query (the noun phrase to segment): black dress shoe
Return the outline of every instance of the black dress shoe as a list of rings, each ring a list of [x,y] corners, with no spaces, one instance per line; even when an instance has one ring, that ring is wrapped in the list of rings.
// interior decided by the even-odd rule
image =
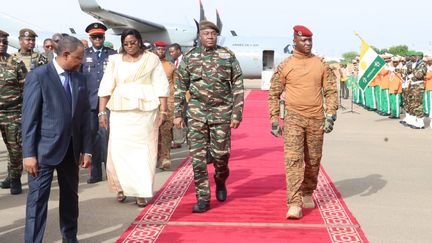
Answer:
[[[210,202],[207,202],[202,200],[198,200],[198,201],[193,207],[192,212],[195,213],[203,213],[209,210],[210,208]]]
[[[226,200],[227,196],[227,192],[226,185],[221,183],[222,184],[216,184],[216,197],[218,201],[222,202]]]
[[[102,178],[90,178],[87,180],[87,184],[92,184],[102,181]]]
[[[19,194],[23,193],[22,192],[22,185],[20,179],[21,178],[16,178],[18,179],[11,179],[10,182],[10,194],[14,195]]]
[[[10,187],[10,176],[8,175],[1,183],[1,188],[5,189],[9,189]]]
[[[62,238],[62,243],[79,243],[77,239],[75,238],[76,239],[72,239]]]

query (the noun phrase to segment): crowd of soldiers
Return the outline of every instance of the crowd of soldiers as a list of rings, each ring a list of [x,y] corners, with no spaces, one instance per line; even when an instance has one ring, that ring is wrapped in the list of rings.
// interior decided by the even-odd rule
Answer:
[[[348,87],[351,91],[353,103],[363,107],[367,110],[376,112],[379,116],[386,116],[392,119],[401,119],[401,109],[405,114],[404,118],[398,122],[404,126],[414,129],[425,129],[424,117],[432,117],[431,109],[432,75],[432,57],[424,56],[422,52],[409,51],[406,57],[397,56],[387,53],[380,56],[385,62],[384,66],[367,86],[363,91],[360,87],[358,74],[359,72],[359,58],[353,60],[351,65],[340,64],[338,67],[334,67],[335,74],[339,76],[341,97],[348,100]]]
[[[9,43],[8,38],[9,34],[0,30],[0,129],[9,154],[9,160],[7,168],[8,173],[5,179],[0,182],[0,188],[9,189],[12,195],[22,193],[21,177],[23,169],[22,162],[21,116],[22,100],[25,78],[28,72],[53,60],[56,56],[56,45],[66,34],[55,33],[52,38],[48,38],[43,41],[44,52],[40,53],[34,50],[38,35],[32,29],[24,28],[19,31],[19,41],[20,47],[16,53],[11,54],[7,53]],[[102,180],[102,163],[106,162],[108,138],[108,130],[99,128],[98,121],[98,90],[109,56],[117,53],[110,42],[105,41],[106,26],[100,23],[92,23],[85,29],[89,36],[90,47],[87,40],[81,40],[86,47],[80,71],[86,76],[89,93],[89,100],[91,105],[93,146],[92,164],[87,183],[92,184]],[[180,46],[175,43],[168,46],[168,43],[159,41],[154,43],[147,43],[147,47],[153,50],[160,58],[169,79],[171,90],[171,100],[170,112],[173,113],[173,94],[174,84],[173,75],[177,64],[181,60],[182,54]],[[172,136],[170,136],[173,126],[172,122],[160,127],[162,136],[159,146],[160,151],[158,165],[162,169],[169,169],[171,165],[170,153]],[[172,56],[172,63],[165,58],[168,50]],[[174,148],[181,147],[181,144],[174,144]]]

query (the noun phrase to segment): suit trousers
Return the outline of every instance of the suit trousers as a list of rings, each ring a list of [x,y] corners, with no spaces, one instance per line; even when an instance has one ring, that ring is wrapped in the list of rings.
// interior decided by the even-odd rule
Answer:
[[[57,165],[46,165],[39,163],[39,168],[38,175],[35,177],[29,175],[28,180],[29,192],[28,192],[26,212],[25,239],[25,243],[38,243],[43,241],[43,237],[46,225],[47,213],[47,209],[54,169],[56,170],[58,179],[59,189],[59,208],[60,228],[63,238],[72,240],[76,239],[78,216],[78,194],[79,168],[77,164],[74,160],[72,141],[70,141],[69,147],[64,159]]]
[[[102,162],[106,162],[107,157],[108,137],[108,130],[104,128],[99,128],[98,115],[98,110],[91,110],[91,129],[93,141],[93,149],[91,169],[90,174],[91,178],[98,179],[102,179]]]

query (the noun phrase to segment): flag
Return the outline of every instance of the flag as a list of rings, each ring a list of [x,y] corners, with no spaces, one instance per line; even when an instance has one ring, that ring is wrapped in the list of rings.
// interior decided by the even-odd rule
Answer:
[[[370,83],[384,66],[386,62],[361,38],[360,58],[359,65],[359,71],[358,75],[359,79],[359,86],[363,92],[364,92],[369,83]]]

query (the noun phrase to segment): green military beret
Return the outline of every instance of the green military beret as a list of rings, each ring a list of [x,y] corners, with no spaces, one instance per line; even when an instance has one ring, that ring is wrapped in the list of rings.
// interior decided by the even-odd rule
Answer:
[[[209,21],[205,20],[201,20],[203,21],[200,21],[199,25],[199,29],[200,31],[206,29],[211,29],[215,30],[218,34],[220,33],[220,29],[213,23]]]
[[[423,57],[424,53],[423,55],[423,52],[417,51],[419,52],[416,52],[415,56],[419,56]]]
[[[8,37],[9,35],[7,32],[0,30],[0,37]]]
[[[19,37],[33,37],[31,38],[37,37],[37,34],[32,30],[28,28],[23,28],[25,29],[21,29],[19,32]]]
[[[415,56],[416,55],[416,51],[409,50],[408,52],[407,50],[407,56]]]

